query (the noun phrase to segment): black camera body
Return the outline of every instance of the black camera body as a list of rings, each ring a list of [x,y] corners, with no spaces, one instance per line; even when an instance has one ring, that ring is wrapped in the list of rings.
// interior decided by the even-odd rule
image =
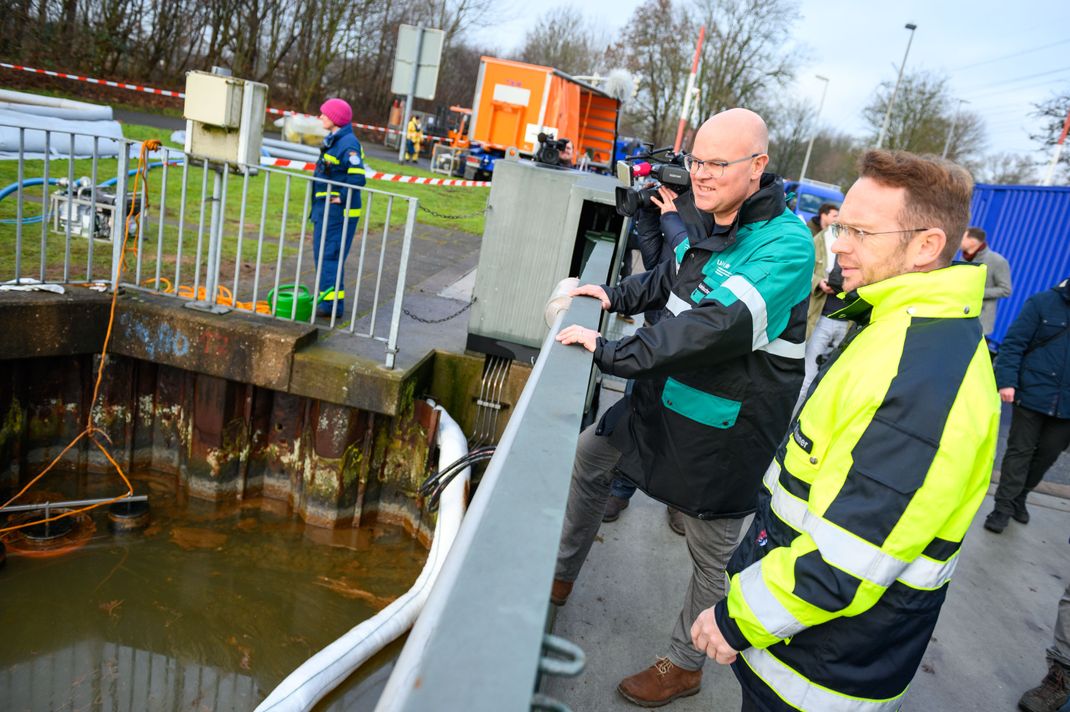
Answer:
[[[569,139],[555,139],[553,134],[539,133],[537,137],[540,145],[534,156],[534,161],[540,164],[557,167],[561,167],[561,154],[567,147],[569,143]]]
[[[650,177],[640,185],[618,186],[615,191],[616,212],[626,217],[634,217],[640,209],[649,209],[653,207],[652,197],[657,195],[659,185],[665,185],[678,193],[685,191],[690,187],[690,174],[680,163],[680,158],[665,150],[642,156],[637,156],[634,160],[645,160],[650,162],[631,167],[631,175],[639,177]]]

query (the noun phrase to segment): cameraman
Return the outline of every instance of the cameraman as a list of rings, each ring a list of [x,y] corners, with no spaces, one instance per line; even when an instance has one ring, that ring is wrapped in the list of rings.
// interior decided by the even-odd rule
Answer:
[[[658,208],[657,212],[641,207],[637,211],[632,235],[629,236],[629,248],[634,237],[646,272],[654,270],[661,263],[675,260],[675,249],[688,237],[687,228],[680,214],[681,209],[696,223],[710,229],[713,223],[709,215],[698,210],[695,206],[691,192],[687,189],[680,195],[664,185],[660,185],[656,194],[651,197],[651,202]],[[621,477],[614,477],[602,522],[612,522],[619,518],[621,512],[629,506],[630,498],[635,494],[636,486]],[[683,513],[669,505],[667,509],[669,525],[673,532],[681,536],[685,535]],[[644,312],[644,326],[651,326],[661,319],[666,309],[654,309]]]
[[[611,407],[600,422],[580,433],[551,594],[552,603],[564,606],[596,536],[614,474],[622,474],[649,495],[684,512],[685,534],[693,566],[692,578],[666,652],[654,665],[621,681],[617,689],[628,701],[650,708],[699,691],[705,654],[693,646],[689,630],[699,613],[725,597],[725,566],[739,538],[743,519],[755,510],[762,475],[787,427],[802,380],[805,324],[814,254],[812,239],[804,224],[786,208],[782,178],[765,172],[769,133],[760,115],[744,109],[732,109],[709,118],[696,133],[693,153],[685,157],[696,213],[680,213],[688,238],[677,246],[675,259],[615,287],[583,285],[571,294],[598,298],[605,310],[627,313],[666,308],[672,315],[617,341],[608,341],[595,331],[571,324],[556,335],[559,342],[588,348],[601,372],[636,379],[633,394]]]

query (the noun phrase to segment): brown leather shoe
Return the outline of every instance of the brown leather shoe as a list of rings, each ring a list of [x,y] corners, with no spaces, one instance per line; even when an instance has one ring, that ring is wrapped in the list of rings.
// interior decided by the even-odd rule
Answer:
[[[560,606],[565,605],[573,587],[574,583],[556,579],[554,579],[552,585],[550,600],[553,605]]]
[[[685,536],[684,519],[686,515],[670,506],[667,508],[669,525],[672,531],[681,536]]]
[[[621,681],[617,688],[618,692],[627,700],[641,707],[650,708],[663,706],[674,700],[698,693],[701,687],[702,669],[693,671],[680,668],[673,664],[668,658],[659,657],[654,665]]]
[[[630,500],[612,495],[607,500],[606,508],[602,520],[604,522],[612,522],[617,520],[623,510],[629,506]]]

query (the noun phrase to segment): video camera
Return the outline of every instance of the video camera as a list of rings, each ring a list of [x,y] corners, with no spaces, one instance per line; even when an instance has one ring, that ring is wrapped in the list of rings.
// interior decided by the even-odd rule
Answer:
[[[653,205],[651,198],[657,194],[660,185],[665,185],[678,193],[690,187],[690,175],[682,164],[682,154],[675,154],[669,147],[629,157],[618,163],[618,178],[627,185],[615,188],[616,211],[625,217],[634,217],[640,208],[650,209]],[[650,177],[639,185],[635,185],[636,181]]]
[[[534,156],[534,162],[551,166],[561,166],[561,152],[565,150],[570,142],[567,138],[559,139],[555,139],[553,134],[539,133],[537,137],[540,145]]]

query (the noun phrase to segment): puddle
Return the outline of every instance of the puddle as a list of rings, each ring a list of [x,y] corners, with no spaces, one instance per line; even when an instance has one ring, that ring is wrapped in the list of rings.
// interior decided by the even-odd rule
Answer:
[[[307,527],[277,503],[257,500],[224,507],[175,495],[174,478],[148,475],[134,479],[136,493],[150,495],[152,518],[149,527],[140,533],[112,534],[104,510],[95,510],[77,546],[66,546],[61,554],[19,553],[17,542],[9,544],[7,565],[0,571],[0,697],[5,711],[150,710],[154,712],[252,710],[284,677],[314,653],[406,591],[418,574],[428,553],[400,528],[384,526],[331,530]],[[49,499],[108,495],[73,486],[86,477],[48,476]]]

